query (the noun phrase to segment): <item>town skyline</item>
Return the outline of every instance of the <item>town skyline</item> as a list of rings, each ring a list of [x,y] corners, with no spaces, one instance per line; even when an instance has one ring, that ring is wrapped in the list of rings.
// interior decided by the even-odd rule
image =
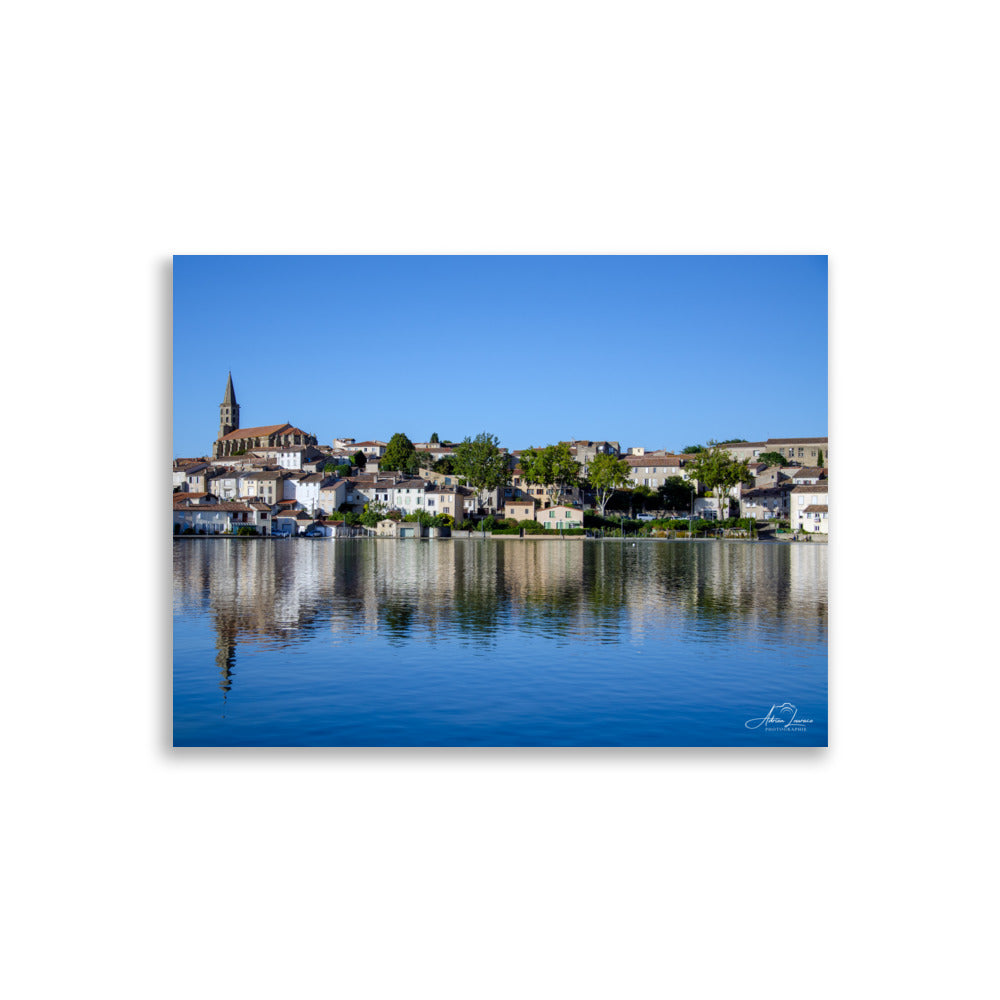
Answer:
[[[217,432],[219,407],[229,371],[237,387],[244,427],[290,423],[328,443],[337,437],[387,441],[397,431],[424,442],[433,434],[457,442],[487,430],[511,450],[570,440],[617,440],[621,445],[678,451],[688,445],[739,437],[753,442],[780,434],[827,435],[827,258],[823,257],[178,257],[174,258],[174,457],[208,455]]]

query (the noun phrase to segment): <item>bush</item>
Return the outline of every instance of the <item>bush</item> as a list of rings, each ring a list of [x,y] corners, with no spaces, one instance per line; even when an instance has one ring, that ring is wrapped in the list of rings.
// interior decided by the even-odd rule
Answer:
[[[467,531],[471,531],[475,529],[475,523],[469,519],[466,519],[458,524],[458,530]]]

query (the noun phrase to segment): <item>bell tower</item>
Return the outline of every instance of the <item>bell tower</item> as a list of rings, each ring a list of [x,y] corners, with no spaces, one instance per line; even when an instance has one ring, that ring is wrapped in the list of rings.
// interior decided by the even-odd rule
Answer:
[[[220,424],[218,437],[221,438],[225,435],[239,428],[239,406],[236,400],[232,379],[230,371],[225,390],[224,398],[220,406]]]

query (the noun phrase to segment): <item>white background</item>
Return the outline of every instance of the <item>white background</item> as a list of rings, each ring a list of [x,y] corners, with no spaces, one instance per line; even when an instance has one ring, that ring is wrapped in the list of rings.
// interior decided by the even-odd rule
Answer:
[[[994,941],[996,669],[992,532],[995,318],[995,64],[986,4],[634,3],[201,3],[23,4],[6,12],[0,50],[4,100],[4,415],[7,516],[4,662],[3,981],[7,996],[469,998],[981,996]],[[830,254],[833,475],[831,749],[824,751],[173,751],[170,745],[169,539],[162,530],[170,448],[170,254],[184,252],[446,252],[793,252]],[[747,386],[747,404],[796,377],[794,356],[764,385]],[[374,362],[359,344],[352,369]]]

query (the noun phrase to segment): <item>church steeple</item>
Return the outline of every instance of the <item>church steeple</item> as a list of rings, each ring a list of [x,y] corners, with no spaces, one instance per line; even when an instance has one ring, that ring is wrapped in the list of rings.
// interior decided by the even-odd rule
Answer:
[[[219,438],[239,428],[239,406],[236,400],[231,373],[229,373],[223,400],[220,406],[220,421]]]

